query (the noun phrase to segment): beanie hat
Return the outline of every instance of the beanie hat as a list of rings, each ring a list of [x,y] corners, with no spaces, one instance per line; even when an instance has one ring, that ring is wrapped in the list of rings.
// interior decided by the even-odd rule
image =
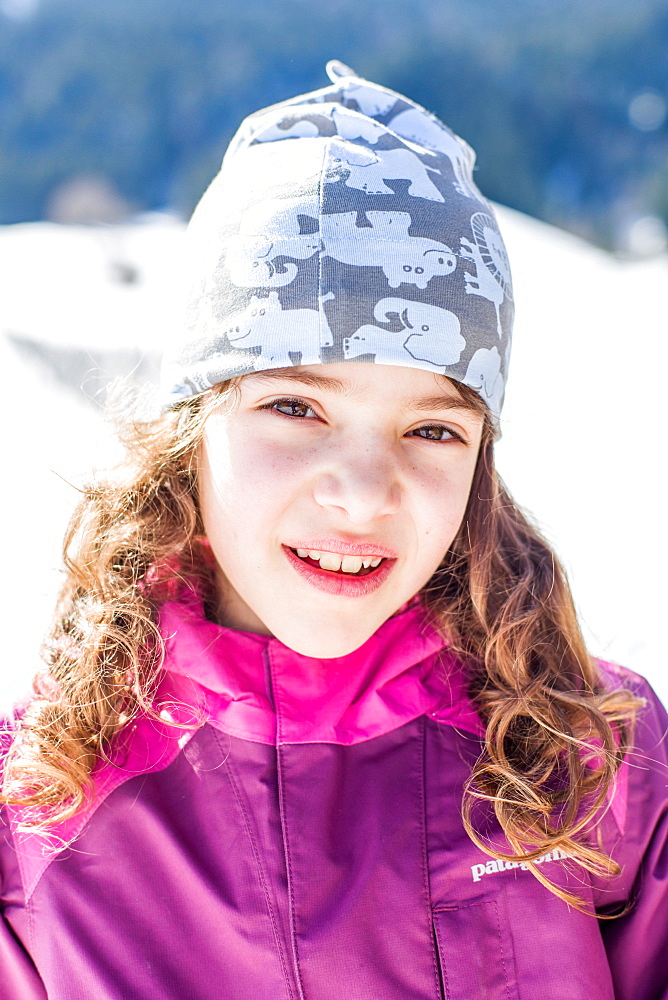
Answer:
[[[492,209],[472,180],[475,155],[467,144],[427,111],[399,94],[364,80],[338,61],[326,66],[332,85],[259,111],[245,119],[229,146],[220,171],[201,200],[188,227],[186,257],[189,274],[185,329],[163,360],[163,382],[168,407],[234,376],[276,368],[350,361],[405,366],[441,373],[476,390],[497,420],[506,381],[513,313],[511,278],[506,252]]]

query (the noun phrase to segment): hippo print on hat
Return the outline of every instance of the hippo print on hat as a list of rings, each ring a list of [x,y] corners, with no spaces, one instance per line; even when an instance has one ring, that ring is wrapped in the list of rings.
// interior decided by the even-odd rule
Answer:
[[[294,362],[290,355],[299,354],[299,365],[319,364],[320,348],[332,346],[331,334],[328,329],[324,309],[301,309],[283,310],[275,290],[266,298],[253,298],[242,315],[233,316],[227,336],[233,347],[242,349],[259,348],[260,352],[254,356],[254,369],[261,370],[291,366]]]
[[[254,113],[243,122],[226,153],[221,170],[199,203],[188,228],[186,261],[190,276],[185,329],[164,356],[163,379],[168,406],[230,378],[257,370],[343,361],[407,366],[438,372],[470,386],[481,396],[497,421],[506,381],[513,313],[510,267],[493,211],[473,182],[474,152],[430,113],[399,94],[360,78],[340,63],[329,63],[330,86]]]
[[[390,288],[397,288],[402,284],[413,284],[420,288],[426,288],[431,278],[437,275],[448,275],[456,269],[456,258],[449,247],[434,240],[408,235],[412,217],[406,212],[368,212],[364,215],[369,224],[362,228],[357,225],[357,212],[326,215],[322,216],[323,253],[338,262],[359,267],[381,267]]]

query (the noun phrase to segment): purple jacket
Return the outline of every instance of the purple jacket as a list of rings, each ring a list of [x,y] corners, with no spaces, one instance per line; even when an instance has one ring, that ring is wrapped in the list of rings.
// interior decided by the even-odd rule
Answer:
[[[600,827],[604,841],[624,867],[620,878],[601,885],[588,880],[559,852],[544,857],[545,873],[562,885],[578,888],[598,909],[611,912],[632,901],[627,915],[605,923],[571,909],[519,865],[493,861],[469,841],[460,819],[461,788],[480,749],[481,725],[467,698],[460,667],[439,638],[424,628],[416,605],[391,618],[363,648],[345,658],[321,661],[297,655],[272,638],[226,630],[204,620],[195,598],[164,607],[160,624],[167,641],[167,672],[160,692],[164,722],[141,720],[96,775],[97,794],[92,807],[58,829],[59,841],[20,832],[21,811],[5,809],[1,848],[3,917],[0,945],[0,998],[7,1000],[453,1000],[668,1000],[668,889],[666,716],[643,681],[624,671],[623,681],[649,698],[636,735],[637,749],[624,768]],[[174,726],[186,716],[198,726]]]

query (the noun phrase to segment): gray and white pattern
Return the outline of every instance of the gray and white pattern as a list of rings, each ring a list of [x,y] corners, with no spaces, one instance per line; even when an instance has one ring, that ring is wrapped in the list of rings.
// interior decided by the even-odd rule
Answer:
[[[474,152],[436,118],[401,95],[360,78],[340,63],[328,64],[331,86],[262,110],[246,119],[230,144],[221,169],[195,211],[188,236],[191,275],[186,327],[178,343],[166,352],[162,375],[169,406],[233,376],[270,368],[347,361],[408,366],[439,372],[474,388],[498,419],[506,381],[513,313],[511,274],[505,249],[492,209],[473,183]]]

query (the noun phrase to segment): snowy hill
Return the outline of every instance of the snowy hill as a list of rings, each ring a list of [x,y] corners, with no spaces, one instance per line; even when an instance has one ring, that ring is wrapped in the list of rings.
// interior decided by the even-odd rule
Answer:
[[[662,631],[666,595],[665,450],[662,429],[667,365],[668,257],[639,262],[621,262],[571,236],[506,209],[498,209],[514,271],[518,312],[514,353],[498,462],[504,479],[516,498],[534,515],[566,563],[593,653],[625,664],[647,675],[664,698],[668,700],[668,674]],[[76,485],[90,466],[103,466],[114,450],[94,401],[109,374],[153,371],[164,339],[176,328],[182,225],[169,217],[151,216],[119,228],[60,227],[43,223],[0,228],[0,354],[5,377],[5,594],[3,602],[5,655],[0,690],[3,704],[23,690],[38,661],[38,643],[49,617],[58,580],[60,538],[76,497]]]

